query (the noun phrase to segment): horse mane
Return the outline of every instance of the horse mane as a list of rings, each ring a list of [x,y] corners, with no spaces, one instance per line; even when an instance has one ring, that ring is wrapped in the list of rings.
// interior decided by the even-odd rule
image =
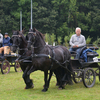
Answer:
[[[40,37],[44,40],[43,34],[36,29],[35,28],[36,33],[40,35]]]
[[[27,45],[27,43],[24,35],[22,34],[24,33],[19,33],[19,36],[20,34],[25,44]]]

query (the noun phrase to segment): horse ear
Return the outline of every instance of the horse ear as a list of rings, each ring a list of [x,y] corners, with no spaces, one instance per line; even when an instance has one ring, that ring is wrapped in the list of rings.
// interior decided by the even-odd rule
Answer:
[[[34,32],[36,32],[36,28],[34,26],[33,31]]]
[[[17,36],[20,32],[19,29],[18,31],[17,29]]]
[[[26,30],[25,31],[25,27],[24,29],[23,27],[22,34],[24,34]]]
[[[26,35],[25,39],[28,40],[28,35]]]

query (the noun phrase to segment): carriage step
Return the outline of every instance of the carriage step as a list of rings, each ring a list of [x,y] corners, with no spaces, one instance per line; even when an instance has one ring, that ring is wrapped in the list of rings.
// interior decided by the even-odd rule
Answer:
[[[25,60],[22,62],[27,63],[32,63],[32,61],[30,60]]]

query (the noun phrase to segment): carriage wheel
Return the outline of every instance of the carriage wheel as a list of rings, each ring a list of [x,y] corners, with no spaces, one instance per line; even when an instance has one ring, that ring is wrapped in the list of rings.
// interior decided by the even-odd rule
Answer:
[[[92,68],[88,68],[84,70],[83,76],[82,80],[83,78],[83,83],[85,87],[89,88],[94,86],[96,80],[96,76],[94,70]]]
[[[82,71],[75,71],[73,77],[73,79],[75,83],[79,83],[82,82]]]
[[[15,72],[21,72],[22,71],[20,65],[20,64],[15,62],[15,66],[14,69],[15,67]]]
[[[10,70],[10,65],[9,61],[5,60],[4,60],[1,65],[1,70],[2,74],[8,74]]]
[[[98,76],[99,76],[99,68],[95,70],[95,74]]]
[[[99,77],[99,81],[100,81],[100,67],[96,69],[95,72],[96,76],[98,76]]]

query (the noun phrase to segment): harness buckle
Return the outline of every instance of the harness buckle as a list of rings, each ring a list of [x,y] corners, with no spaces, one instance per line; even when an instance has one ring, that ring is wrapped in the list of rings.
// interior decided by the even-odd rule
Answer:
[[[51,59],[51,57],[52,56],[48,55],[49,59]]]

